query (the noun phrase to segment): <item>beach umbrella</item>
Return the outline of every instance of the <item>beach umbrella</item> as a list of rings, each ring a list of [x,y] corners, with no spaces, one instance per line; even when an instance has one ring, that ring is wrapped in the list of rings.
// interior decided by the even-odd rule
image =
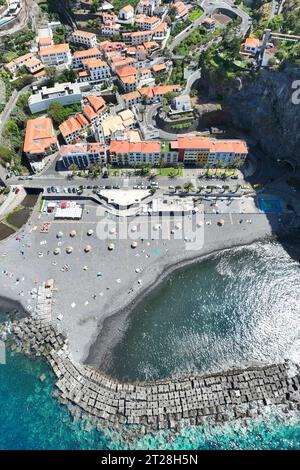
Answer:
[[[133,248],[136,248],[138,245],[139,244],[135,241],[134,240],[131,244],[132,249]]]
[[[115,246],[114,243],[109,243],[108,248],[110,251],[114,250]]]
[[[72,238],[76,236],[76,230],[72,230],[70,233],[70,237],[72,237]]]
[[[53,252],[54,254],[55,255],[61,254],[59,253],[61,252],[59,248],[55,248]]]
[[[176,223],[175,226],[176,229],[181,229],[182,227],[180,223]]]
[[[203,224],[200,220],[197,224],[197,227],[201,227]]]
[[[56,236],[58,239],[62,238],[63,236],[63,232],[61,231],[59,231]]]
[[[156,231],[160,229],[160,225],[159,224],[155,224],[157,225],[154,225],[154,230],[156,230]]]
[[[73,247],[72,246],[68,246],[66,249],[66,253],[69,254],[71,254],[73,250]]]
[[[90,229],[87,231],[87,235],[89,236],[92,236],[94,232],[92,229]]]
[[[115,234],[116,232],[116,231],[115,227],[112,227],[109,231],[110,234]]]
[[[91,246],[90,245],[86,245],[84,249],[84,250],[86,253],[91,251]]]
[[[88,269],[88,266],[84,266],[83,269],[85,271],[89,270]]]
[[[224,219],[220,219],[218,222],[218,225],[223,226],[225,223]]]
[[[138,231],[137,230],[137,225],[136,227],[135,225],[131,227],[131,231],[134,232]]]

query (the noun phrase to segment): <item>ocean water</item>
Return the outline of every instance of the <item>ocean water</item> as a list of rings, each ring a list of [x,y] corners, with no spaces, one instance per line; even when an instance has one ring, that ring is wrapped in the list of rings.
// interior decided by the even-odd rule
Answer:
[[[214,257],[200,264],[176,273],[160,289],[157,297],[150,296],[133,313],[126,333],[113,352],[112,358],[107,367],[120,378],[160,377],[190,370],[206,370],[243,362],[261,361],[265,356],[268,361],[284,357],[298,359],[299,343],[300,273],[296,247],[286,245],[286,250],[276,243],[259,243],[247,248],[233,250]],[[0,365],[0,449],[187,449],[300,449],[300,412],[281,416],[276,409],[270,409],[264,417],[215,426],[183,427],[179,436],[168,432],[161,432],[129,443],[123,440],[121,434],[99,431],[93,428],[88,432],[84,421],[75,422],[66,406],[60,404],[53,394],[55,387],[54,375],[44,360],[34,360],[7,351],[6,364]],[[41,374],[46,375],[46,380],[40,381]]]

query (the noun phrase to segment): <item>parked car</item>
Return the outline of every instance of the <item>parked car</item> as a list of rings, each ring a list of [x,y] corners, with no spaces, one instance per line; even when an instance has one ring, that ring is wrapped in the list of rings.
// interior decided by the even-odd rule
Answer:
[[[77,191],[75,187],[73,188],[72,189],[72,193],[76,193]]]
[[[51,188],[49,186],[47,189],[47,193],[51,193]]]
[[[54,186],[51,186],[51,192],[54,193],[56,192],[56,190]]]
[[[105,189],[112,189],[112,186],[111,185],[107,185],[106,184]]]

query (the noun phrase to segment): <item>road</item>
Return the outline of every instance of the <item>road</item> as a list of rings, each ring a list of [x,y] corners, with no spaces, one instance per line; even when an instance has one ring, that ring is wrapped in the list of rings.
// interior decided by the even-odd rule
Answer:
[[[5,125],[10,116],[10,115],[14,108],[17,102],[20,95],[30,89],[31,85],[32,84],[30,84],[18,91],[14,90],[12,94],[3,111],[0,116],[0,142],[2,138],[2,133]]]
[[[167,47],[171,52],[184,40],[196,29],[203,23],[205,19],[212,16],[216,11],[216,10],[221,9],[229,11],[240,17],[242,22],[241,21],[240,30],[243,37],[250,27],[252,23],[250,16],[243,10],[238,7],[228,0],[205,0],[200,3],[199,4],[204,11],[204,13],[191,25],[177,35]]]

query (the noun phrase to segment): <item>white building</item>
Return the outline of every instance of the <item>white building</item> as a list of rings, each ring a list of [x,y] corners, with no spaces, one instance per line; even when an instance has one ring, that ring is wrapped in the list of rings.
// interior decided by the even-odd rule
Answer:
[[[258,52],[260,45],[260,40],[256,38],[251,37],[247,37],[243,45],[244,52],[249,53],[254,55]]]
[[[85,59],[82,61],[84,68],[83,72],[79,72],[79,81],[98,82],[105,79],[109,78],[111,75],[110,68],[106,62],[98,58],[94,58],[90,59]]]
[[[102,55],[99,49],[95,48],[90,48],[90,49],[83,51],[75,51],[73,55],[72,62],[72,68],[78,69],[83,67],[83,65],[82,61],[86,59],[98,58],[99,60],[102,56]]]
[[[174,111],[179,112],[191,111],[192,109],[190,98],[190,96],[188,95],[182,94],[184,95],[181,95],[174,97],[171,104],[172,110],[176,110]]]
[[[48,109],[51,103],[55,102],[59,102],[63,105],[68,105],[76,103],[80,103],[82,99],[82,94],[79,83],[68,83],[57,84],[53,87],[50,88],[44,87],[36,93],[29,97],[29,106],[31,113],[37,113]]]
[[[77,31],[74,31],[71,37],[71,41],[76,44],[79,44],[92,48],[97,46],[97,39],[96,34],[89,32],[79,30],[75,30]]]
[[[127,5],[120,9],[119,14],[119,19],[122,20],[129,20],[133,18],[134,14],[134,9],[131,5]]]
[[[42,61],[46,66],[53,65],[58,65],[63,64],[70,65],[72,60],[71,52],[70,51],[69,44],[58,44],[48,47],[42,47],[39,53]]]

